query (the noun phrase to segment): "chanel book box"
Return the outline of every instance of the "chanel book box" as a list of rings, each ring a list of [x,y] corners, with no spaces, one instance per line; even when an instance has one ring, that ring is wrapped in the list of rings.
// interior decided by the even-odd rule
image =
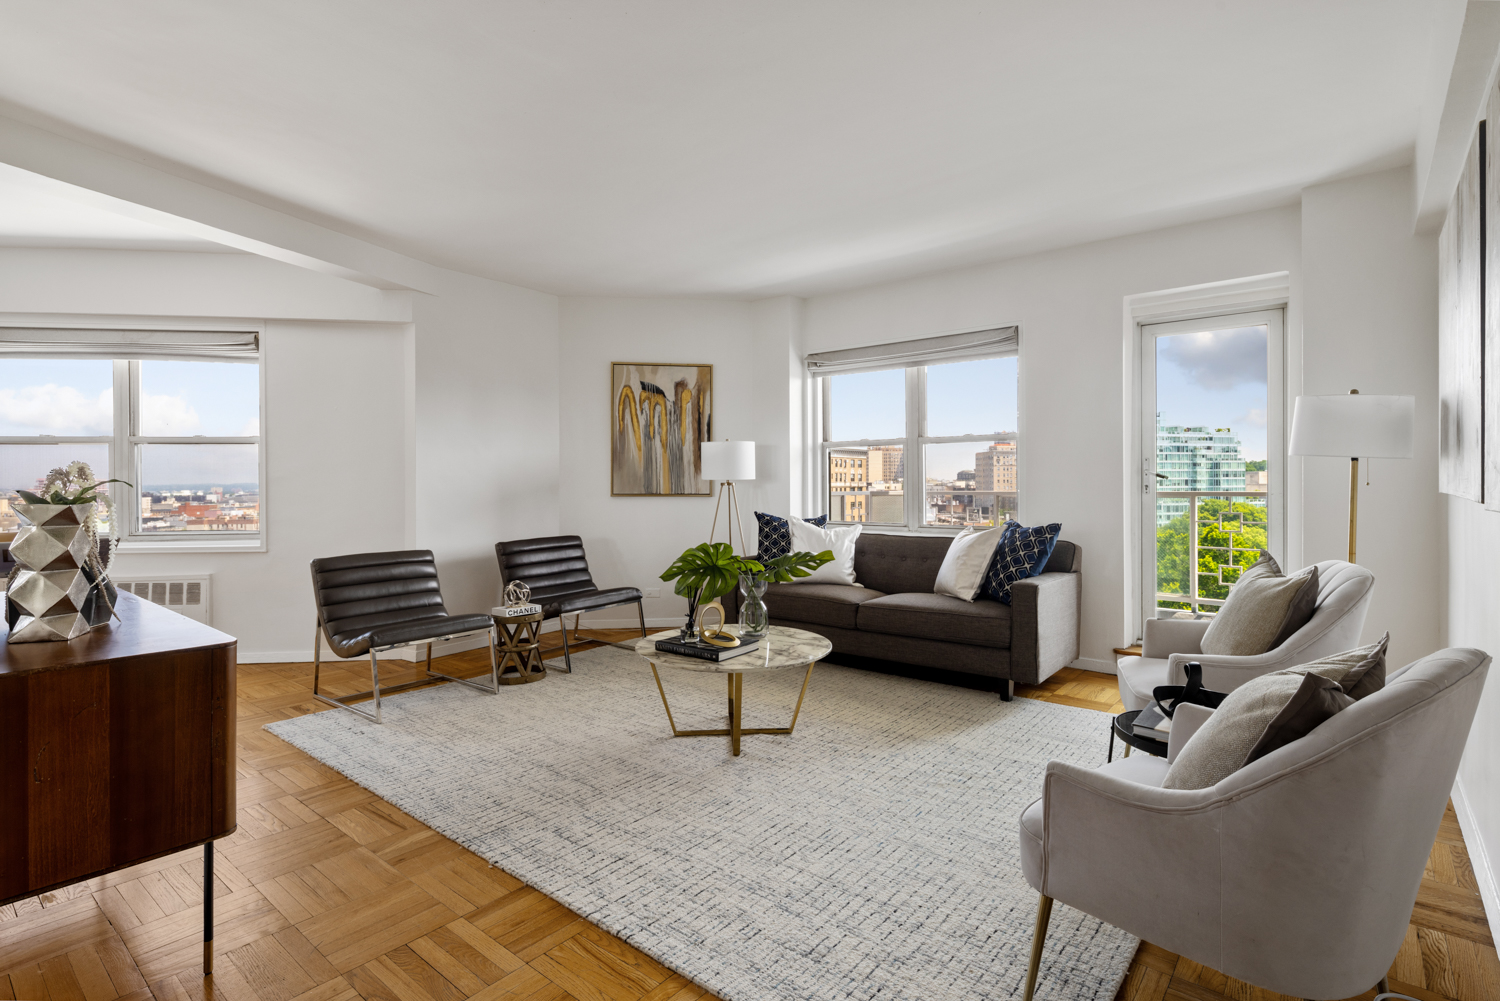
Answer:
[[[541,605],[529,604],[505,605],[492,610],[492,615],[508,618],[528,616],[542,613]]]

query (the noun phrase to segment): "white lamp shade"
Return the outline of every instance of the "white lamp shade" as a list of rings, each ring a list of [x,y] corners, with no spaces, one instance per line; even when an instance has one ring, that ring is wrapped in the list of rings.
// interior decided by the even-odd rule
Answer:
[[[751,441],[708,441],[701,444],[701,456],[700,477],[704,479],[736,481],[746,481],[755,479],[755,443]]]
[[[1415,397],[1351,394],[1334,396],[1300,396],[1296,399],[1291,433],[1290,454],[1304,456],[1413,458],[1414,451]]]

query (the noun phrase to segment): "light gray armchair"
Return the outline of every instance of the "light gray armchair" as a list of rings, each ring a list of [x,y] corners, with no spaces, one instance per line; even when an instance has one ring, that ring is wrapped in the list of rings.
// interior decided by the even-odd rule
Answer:
[[[1247,765],[1207,790],[1160,789],[1170,760],[1138,754],[1092,770],[1054,760],[1047,766],[1042,797],[1026,809],[1019,823],[1024,878],[1042,895],[1025,998],[1031,1001],[1053,898],[1198,963],[1270,991],[1317,1000],[1352,997],[1382,983],[1403,939],[1491,660],[1479,649],[1448,649],[1424,658],[1392,676],[1386,687],[1348,707],[1307,735]],[[1174,720],[1170,759],[1210,711],[1184,705]]]
[[[1314,613],[1309,622],[1276,648],[1261,655],[1245,657],[1204,655],[1199,646],[1211,620],[1147,619],[1144,625],[1143,649],[1141,657],[1121,657],[1117,664],[1121,699],[1126,711],[1143,709],[1152,702],[1152,692],[1156,686],[1185,684],[1184,665],[1193,660],[1202,663],[1204,688],[1227,693],[1255,677],[1302,664],[1358,646],[1363,629],[1374,584],[1374,575],[1364,567],[1337,560],[1318,563],[1319,591]]]

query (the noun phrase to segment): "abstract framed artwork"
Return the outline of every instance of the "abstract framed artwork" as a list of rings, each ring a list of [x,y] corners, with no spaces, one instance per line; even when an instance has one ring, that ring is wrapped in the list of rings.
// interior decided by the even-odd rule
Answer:
[[[710,482],[700,477],[701,443],[710,439],[712,407],[712,365],[633,363],[612,362],[611,387],[611,496],[709,496]]]

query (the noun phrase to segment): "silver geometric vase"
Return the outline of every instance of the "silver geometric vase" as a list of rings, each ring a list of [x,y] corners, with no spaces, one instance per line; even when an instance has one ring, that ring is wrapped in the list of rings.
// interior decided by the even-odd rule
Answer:
[[[118,593],[107,577],[98,582],[95,572],[86,565],[92,543],[85,527],[96,505],[15,504],[14,510],[28,523],[19,529],[9,549],[18,566],[7,592],[5,614],[11,643],[44,641],[71,640],[108,621]]]

